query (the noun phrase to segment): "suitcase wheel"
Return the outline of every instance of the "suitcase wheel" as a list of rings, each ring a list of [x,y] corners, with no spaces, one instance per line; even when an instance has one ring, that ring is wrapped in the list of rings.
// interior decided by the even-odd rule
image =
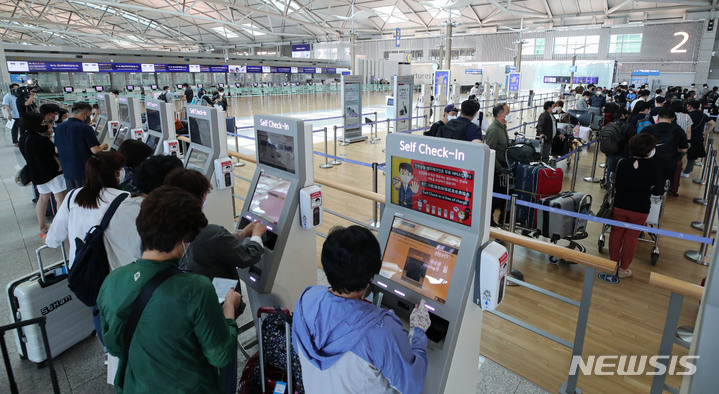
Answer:
[[[557,264],[559,263],[559,259],[553,256],[549,256],[549,262],[552,264]]]
[[[604,254],[604,250],[605,242],[604,240],[599,240],[598,243],[598,250],[600,254]]]
[[[652,266],[655,266],[658,260],[659,256],[659,254],[654,252],[651,255],[650,262]]]

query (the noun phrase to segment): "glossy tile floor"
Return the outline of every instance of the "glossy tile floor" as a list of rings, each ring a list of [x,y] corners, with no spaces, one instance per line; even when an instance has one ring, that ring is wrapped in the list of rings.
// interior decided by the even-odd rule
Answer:
[[[8,130],[0,126],[0,285],[4,290],[10,281],[39,269],[34,252],[42,243],[38,234],[31,188],[17,186],[14,181],[14,175],[24,161],[18,150],[11,144]],[[103,361],[103,349],[98,339],[92,336],[54,358],[54,364],[62,393],[112,393],[115,389],[106,383],[106,367]],[[481,356],[478,373],[476,393],[546,393],[543,389],[518,375]],[[34,363],[19,358],[12,332],[4,337],[10,353],[11,364],[20,393],[47,393],[52,391],[48,368],[39,369]],[[3,299],[0,303],[0,326],[11,322],[6,293],[3,289]],[[0,393],[10,391],[9,384],[4,364],[0,368]],[[316,118],[335,115],[333,111],[304,111],[296,115],[301,117],[312,116]],[[61,260],[59,251],[51,250],[43,254],[43,261],[53,262]],[[327,284],[322,271],[318,269],[318,282]],[[239,337],[242,342],[254,336],[251,331]],[[244,357],[239,354],[240,370],[244,365]],[[251,354],[257,351],[257,347],[248,349]]]

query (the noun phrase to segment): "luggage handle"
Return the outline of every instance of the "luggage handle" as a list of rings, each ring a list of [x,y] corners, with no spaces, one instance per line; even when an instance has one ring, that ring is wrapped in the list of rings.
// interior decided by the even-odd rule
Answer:
[[[266,306],[258,308],[256,315],[260,319],[260,323],[258,326],[258,332],[259,340],[258,342],[259,348],[261,388],[263,393],[266,391],[265,382],[264,360],[262,340],[262,327],[263,315],[268,314],[276,314],[280,316],[285,323],[286,339],[286,357],[287,389],[287,393],[294,393],[292,382],[292,371],[291,348],[291,330],[289,317],[290,313],[287,308],[273,307]]]
[[[42,250],[49,248],[49,245],[42,245],[35,251],[39,267],[41,282],[45,283],[46,282],[43,264],[42,262],[41,253]],[[69,272],[68,260],[64,242],[61,242],[61,249],[66,270]]]

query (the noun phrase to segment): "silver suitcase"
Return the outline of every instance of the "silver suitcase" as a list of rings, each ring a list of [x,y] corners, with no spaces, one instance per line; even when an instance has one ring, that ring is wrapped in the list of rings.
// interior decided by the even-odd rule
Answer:
[[[542,236],[555,240],[564,239],[584,233],[587,225],[587,219],[579,219],[558,213],[554,213],[547,211],[540,211],[537,215],[537,227],[541,232]],[[539,204],[553,208],[579,213],[587,215],[591,214],[591,209],[592,197],[583,193],[567,191],[557,195],[544,198],[539,201]]]
[[[94,328],[92,317],[92,310],[77,299],[67,285],[67,258],[64,245],[62,247],[63,261],[44,267],[40,254],[42,250],[49,247],[44,245],[36,250],[36,254],[40,270],[17,279],[8,284],[7,291],[12,321],[17,323],[26,320],[42,316],[46,316],[46,326],[51,354],[56,356],[93,334]],[[15,336],[18,352],[21,358],[37,363],[42,363],[47,358],[42,339],[41,331],[38,325],[24,327],[15,331]]]

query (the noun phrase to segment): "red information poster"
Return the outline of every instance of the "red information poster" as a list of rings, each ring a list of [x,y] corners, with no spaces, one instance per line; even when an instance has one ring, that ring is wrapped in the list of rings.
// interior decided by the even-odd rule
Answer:
[[[398,205],[448,220],[470,226],[472,218],[472,194],[474,186],[474,171],[470,171],[417,160],[413,160],[393,156],[391,169],[392,179],[391,202]]]

